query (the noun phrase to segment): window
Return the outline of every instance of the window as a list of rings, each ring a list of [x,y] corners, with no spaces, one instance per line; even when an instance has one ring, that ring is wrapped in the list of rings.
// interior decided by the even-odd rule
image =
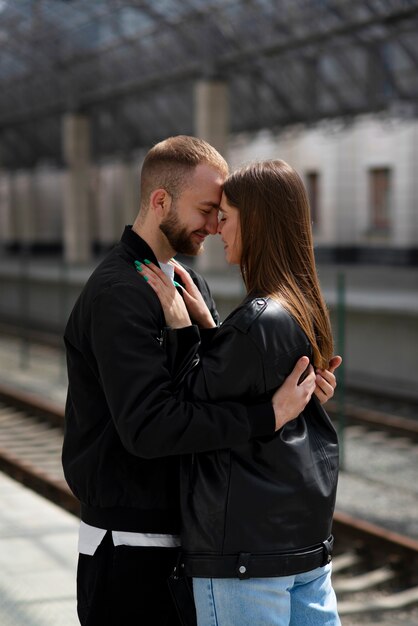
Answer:
[[[319,224],[319,195],[320,191],[319,186],[319,173],[314,171],[306,173],[307,192],[310,205],[311,215],[311,219],[313,223],[313,228],[317,228]]]
[[[369,171],[369,182],[370,204],[370,231],[378,233],[387,234],[390,228],[391,172],[389,168],[376,168]]]

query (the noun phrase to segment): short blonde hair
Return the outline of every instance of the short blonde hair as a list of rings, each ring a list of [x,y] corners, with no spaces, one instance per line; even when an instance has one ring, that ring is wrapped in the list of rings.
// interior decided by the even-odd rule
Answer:
[[[146,209],[150,195],[154,189],[164,188],[175,200],[187,185],[192,171],[198,165],[204,163],[213,167],[225,178],[228,174],[228,166],[225,160],[213,146],[201,139],[192,136],[178,135],[163,140],[150,149],[144,160],[141,171],[141,209]]]

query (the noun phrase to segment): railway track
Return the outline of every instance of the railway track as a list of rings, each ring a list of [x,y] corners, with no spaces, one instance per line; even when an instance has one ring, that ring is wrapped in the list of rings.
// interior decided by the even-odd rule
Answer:
[[[69,489],[64,478],[61,463],[61,455],[64,421],[64,413],[62,407],[28,393],[16,392],[0,385],[0,470],[73,514],[79,515],[79,505]]]
[[[387,530],[341,512],[337,511],[334,518],[334,533],[336,537],[336,554],[333,560],[334,584],[344,625],[355,626],[362,624],[404,624],[409,625],[418,624],[418,541]],[[61,465],[61,450],[63,431],[63,407],[44,400],[32,394],[17,392],[0,385],[0,469],[22,483],[76,516],[79,512],[79,506],[64,480]],[[375,410],[372,416],[362,415],[358,408],[353,420],[357,423],[364,417],[361,425],[372,428],[382,427],[392,432],[396,425],[392,418],[378,423]],[[402,423],[402,435],[416,440],[416,425],[404,419]],[[385,621],[385,616],[389,616],[396,621]]]
[[[418,442],[418,420],[388,413],[366,407],[362,407],[351,403],[345,403],[344,410],[346,423],[349,425],[357,424],[366,428],[382,431],[398,436],[404,436],[414,441]],[[332,418],[336,418],[338,413],[338,409],[336,401],[332,400],[327,403],[327,411]]]

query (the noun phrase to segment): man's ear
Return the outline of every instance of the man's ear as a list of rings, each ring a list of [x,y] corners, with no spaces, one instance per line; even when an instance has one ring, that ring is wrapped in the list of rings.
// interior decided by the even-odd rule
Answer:
[[[156,216],[161,220],[166,216],[169,211],[171,207],[172,201],[171,196],[165,189],[161,188],[153,191],[150,196],[150,207],[153,211]]]

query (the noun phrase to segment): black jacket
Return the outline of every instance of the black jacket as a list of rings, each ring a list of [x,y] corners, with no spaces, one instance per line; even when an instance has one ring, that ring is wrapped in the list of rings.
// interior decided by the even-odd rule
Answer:
[[[178,403],[173,396],[171,379],[161,338],[165,322],[159,301],[152,289],[136,272],[133,261],[147,258],[156,263],[155,255],[146,243],[127,226],[120,242],[107,256],[90,277],[75,305],[65,330],[69,384],[66,406],[64,443],[62,457],[65,476],[72,491],[81,502],[81,515],[85,522],[102,528],[142,532],[175,532],[179,531],[178,481],[178,455],[187,452],[208,450],[245,442],[252,436],[274,432],[274,416],[270,402],[255,408],[233,403],[217,405],[186,402]],[[214,304],[205,281],[190,269],[192,276],[216,318]],[[179,331],[186,338],[195,328]]]
[[[305,571],[325,563],[328,552],[321,545],[330,535],[336,494],[338,467],[338,446],[336,432],[327,414],[314,396],[301,415],[287,424],[276,434],[251,440],[219,451],[185,456],[182,462],[181,489],[183,563],[187,574],[195,576],[223,577],[240,576],[239,566],[247,576],[279,576]],[[213,334],[212,341],[199,363],[183,380],[183,393],[185,398],[200,402],[209,400],[220,404],[236,400],[251,404],[268,399],[291,371],[299,357],[313,353],[309,341],[299,326],[280,304],[269,298],[247,298]],[[166,344],[169,353],[175,352],[176,332],[171,330],[167,335]],[[317,549],[318,559],[307,558]],[[294,551],[303,554],[295,558]]]

